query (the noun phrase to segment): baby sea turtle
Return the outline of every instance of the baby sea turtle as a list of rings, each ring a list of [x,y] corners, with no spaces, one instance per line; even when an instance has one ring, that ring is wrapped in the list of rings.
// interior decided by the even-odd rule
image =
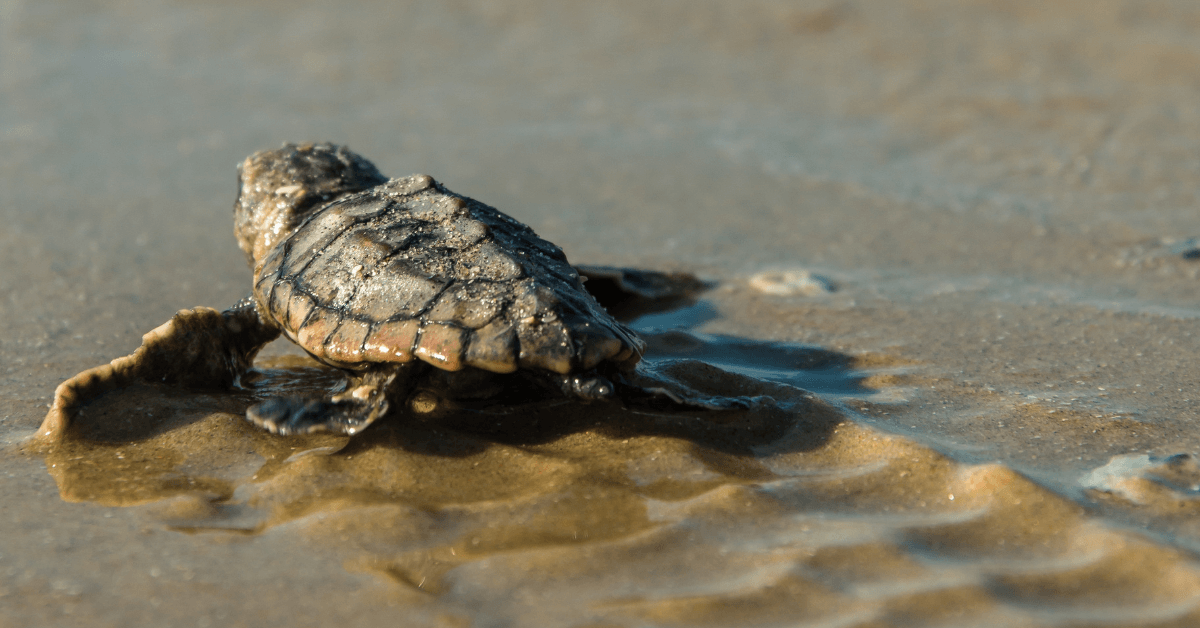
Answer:
[[[253,295],[223,313],[206,307],[184,310],[146,335],[135,353],[80,374],[60,385],[41,431],[44,435],[61,434],[78,407],[104,392],[139,380],[205,387],[237,385],[259,350],[282,333],[322,363],[344,370],[349,379],[343,391],[323,399],[280,397],[250,407],[246,418],[272,433],[291,434],[323,431],[355,434],[391,410],[428,413],[441,399],[545,391],[587,401],[615,398],[658,398],[706,408],[714,404],[704,400],[691,404],[665,389],[634,386],[623,378],[639,361],[645,344],[633,331],[613,318],[584,287],[583,279],[558,247],[538,237],[529,227],[487,205],[452,192],[427,175],[387,179],[369,161],[343,147],[327,144],[285,144],[281,149],[256,153],[239,165],[239,195],[234,207],[235,235],[253,270]],[[620,283],[621,271],[600,268],[593,273],[608,278],[607,290]]]

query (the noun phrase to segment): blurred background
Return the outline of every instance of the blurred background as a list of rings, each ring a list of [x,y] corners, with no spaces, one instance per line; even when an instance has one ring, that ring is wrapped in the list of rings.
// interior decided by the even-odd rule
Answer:
[[[659,1],[223,2],[0,0],[0,436],[6,444],[0,495],[21,509],[3,508],[0,595],[22,593],[28,618],[58,617],[64,599],[83,600],[112,622],[193,619],[187,610],[163,611],[142,594],[117,598],[102,577],[110,549],[136,547],[141,529],[161,530],[143,511],[64,503],[40,459],[18,454],[62,378],[133,350],[142,335],[182,307],[231,305],[249,291],[249,270],[231,235],[236,165],[250,153],[291,140],[344,143],[392,176],[423,173],[514,216],[564,248],[571,261],[696,272],[719,286],[706,298],[706,331],[765,341],[802,342],[852,355],[892,405],[844,408],[846,421],[918,443],[932,466],[944,454],[963,466],[994,461],[1040,483],[1036,498],[1072,514],[1080,503],[1154,540],[1132,554],[1155,567],[1128,576],[1150,588],[1129,593],[1133,610],[1112,620],[1133,623],[1158,583],[1170,581],[1177,624],[1194,607],[1197,529],[1177,514],[1193,507],[1191,492],[1172,493],[1148,513],[1110,502],[1114,484],[1080,482],[1116,455],[1161,456],[1200,449],[1192,391],[1197,340],[1197,195],[1200,165],[1200,5],[1182,0],[995,1],[929,0]],[[1049,608],[997,585],[980,595],[1014,626],[1100,619]],[[171,551],[214,583],[241,566],[204,563],[208,546],[157,535],[146,551]],[[374,581],[332,556],[326,563],[342,592]],[[762,277],[810,277],[822,278],[817,286],[763,291]],[[291,548],[289,537],[263,538],[255,560]],[[534,620],[502,604],[507,590],[473,606]],[[275,592],[290,601],[292,562],[282,561]],[[990,536],[969,536],[967,560],[979,559]],[[1134,464],[1113,475],[1142,482],[1145,469]],[[253,605],[241,583],[220,594]],[[1038,517],[1019,509],[996,529]],[[367,615],[397,601],[379,592]],[[329,610],[318,596],[304,612]],[[1055,527],[1049,536],[1083,538]]]

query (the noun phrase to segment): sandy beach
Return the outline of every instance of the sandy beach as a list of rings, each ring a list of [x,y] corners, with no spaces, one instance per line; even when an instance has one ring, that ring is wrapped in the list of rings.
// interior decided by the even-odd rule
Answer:
[[[841,626],[1200,626],[1200,438],[1195,358],[1200,351],[1200,7],[1184,0],[599,2],[291,3],[0,2],[0,478],[0,626]],[[649,345],[644,364],[712,394],[771,399],[746,411],[656,414],[595,404],[529,405],[484,426],[456,420],[384,420],[357,436],[273,436],[244,421],[247,406],[280,391],[320,393],[340,377],[283,340],[267,347],[247,389],[207,392],[146,384],[115,391],[87,406],[72,430],[54,443],[37,432],[59,382],[133,351],[144,335],[184,307],[229,307],[250,292],[251,273],[231,231],[238,162],[289,140],[345,143],[392,177],[423,173],[511,215],[562,247],[571,262],[694,273],[712,288],[675,308],[628,319]]]

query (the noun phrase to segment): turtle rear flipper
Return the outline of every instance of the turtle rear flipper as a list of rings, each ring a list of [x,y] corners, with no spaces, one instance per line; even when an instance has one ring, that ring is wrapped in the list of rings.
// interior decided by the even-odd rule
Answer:
[[[730,372],[704,362],[688,359],[641,362],[635,371],[621,374],[618,384],[618,396],[627,407],[669,411],[705,410],[712,411],[734,411],[776,406],[810,395],[807,391],[783,384],[761,380]]]
[[[276,397],[252,406],[247,410],[246,417],[251,423],[274,434],[285,435],[307,434],[323,432],[353,435],[365,428],[385,413],[388,406],[386,400],[376,403],[367,403],[350,401],[336,402],[329,400],[295,397]]]
[[[637,386],[627,386],[622,388],[622,399],[628,407],[661,410],[698,410],[723,411],[751,409],[770,398],[761,397],[726,397],[702,394],[690,389],[682,389],[678,387],[658,386],[647,387]]]
[[[396,378],[396,372],[380,371],[369,371],[352,379],[346,391],[327,399],[296,397],[281,397],[273,398],[250,407],[246,413],[247,420],[259,427],[275,434],[288,435],[324,432],[352,435],[364,429],[386,413],[388,409],[387,388]]]
[[[639,269],[592,265],[577,265],[573,267],[584,281],[584,288],[611,314],[621,320],[630,320],[639,316],[673,309],[687,304],[712,287],[710,283],[701,280],[692,274],[679,272],[663,272]]]
[[[61,438],[74,417],[83,406],[107,392],[137,383],[164,383],[203,388],[221,388],[233,385],[248,368],[260,348],[279,335],[279,329],[260,320],[252,302],[246,300],[223,312],[204,307],[180,311],[167,322],[144,335],[142,345],[132,354],[82,372],[65,381],[57,387],[54,401],[39,430],[39,435],[48,438]]]

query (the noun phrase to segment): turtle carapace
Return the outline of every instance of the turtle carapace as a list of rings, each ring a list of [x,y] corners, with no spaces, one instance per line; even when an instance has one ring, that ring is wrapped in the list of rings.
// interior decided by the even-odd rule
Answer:
[[[597,302],[559,247],[537,236],[532,229],[490,206],[452,192],[427,175],[387,179],[370,162],[345,148],[329,144],[285,144],[282,148],[253,154],[239,166],[239,194],[234,207],[235,235],[253,270],[253,295],[223,313],[206,307],[184,310],[146,336],[137,352],[80,374],[60,385],[42,433],[64,427],[81,404],[106,391],[138,380],[207,387],[236,385],[261,347],[283,333],[317,360],[346,372],[347,386],[326,398],[276,397],[248,408],[248,420],[277,434],[328,432],[355,434],[385,414],[429,410],[429,392],[536,391],[588,401],[617,397],[623,374],[636,367],[644,347],[642,340]]]

